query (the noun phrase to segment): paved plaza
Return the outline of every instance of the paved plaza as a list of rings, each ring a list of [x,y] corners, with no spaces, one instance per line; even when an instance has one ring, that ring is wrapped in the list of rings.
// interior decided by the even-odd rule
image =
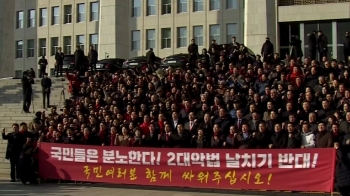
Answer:
[[[243,196],[241,195],[250,196],[268,196],[277,195],[284,196],[288,195],[299,196],[305,196],[309,194],[284,193],[280,192],[278,193],[272,192],[266,193],[268,192],[247,192],[217,191],[193,189],[175,188],[151,187],[140,186],[118,185],[94,184],[59,184],[47,183],[39,185],[23,185],[20,183],[12,183],[7,180],[0,180],[0,196],[72,196],[96,196],[100,195],[107,196],[215,196]],[[325,194],[311,194],[312,195],[322,196]]]

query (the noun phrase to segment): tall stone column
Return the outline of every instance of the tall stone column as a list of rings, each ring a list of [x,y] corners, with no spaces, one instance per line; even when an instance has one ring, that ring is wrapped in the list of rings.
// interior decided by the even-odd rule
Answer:
[[[131,17],[129,13],[129,0],[99,0],[100,9],[99,34],[99,56],[101,60],[107,57],[112,58],[128,58],[130,48],[129,33],[130,35],[129,26],[129,17]]]
[[[262,45],[265,41],[266,37],[269,37],[271,42],[274,44],[274,52],[278,52],[277,39],[277,22],[277,0],[245,0],[244,21],[244,41],[245,45],[249,48],[256,54],[261,54],[261,49]]]
[[[14,69],[15,47],[14,33],[15,23],[15,0],[2,0],[1,3],[2,7],[2,11],[0,13],[0,78],[7,77],[13,77],[14,75]]]

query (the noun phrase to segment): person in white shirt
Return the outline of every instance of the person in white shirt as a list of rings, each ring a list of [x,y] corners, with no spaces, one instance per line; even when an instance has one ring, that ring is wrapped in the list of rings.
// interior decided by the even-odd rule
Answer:
[[[308,123],[304,123],[302,126],[301,141],[301,148],[314,148],[315,146],[315,135],[311,132],[310,127]]]

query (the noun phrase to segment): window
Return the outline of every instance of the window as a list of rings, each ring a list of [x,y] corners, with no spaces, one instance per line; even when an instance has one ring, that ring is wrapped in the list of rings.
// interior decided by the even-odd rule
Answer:
[[[178,0],[178,13],[183,13],[187,12],[187,0]]]
[[[85,20],[85,4],[83,3],[79,4],[77,6],[77,22],[84,22]]]
[[[210,25],[210,40],[214,40],[213,39],[217,41],[217,43],[220,43],[220,25]]]
[[[23,56],[23,41],[16,41],[16,58],[22,58]]]
[[[140,49],[140,31],[138,30],[134,31],[132,31],[132,51],[139,51]]]
[[[137,17],[141,16],[141,0],[133,0],[132,3],[132,9],[133,7],[132,12],[132,17]]]
[[[233,36],[237,36],[238,32],[238,27],[236,23],[230,23],[232,24],[227,24],[226,27],[226,33],[227,37],[226,40],[227,38],[226,42],[228,43],[232,42],[232,38]]]
[[[154,15],[156,15],[156,0],[147,0],[147,16]]]
[[[59,17],[60,16],[59,12],[59,8],[57,5],[56,7],[52,7],[52,25],[58,25],[60,20]]]
[[[34,45],[34,39],[30,39],[32,40],[27,40],[27,58],[35,57],[34,56],[34,50],[35,52]]]
[[[47,24],[47,8],[41,8],[39,12],[40,16],[39,22],[39,26],[46,26]]]
[[[80,48],[83,52],[84,51],[85,43],[85,36],[83,35],[77,35],[76,42],[77,40],[76,45],[76,46],[80,46]]]
[[[57,49],[59,46],[58,47],[59,38],[57,37],[52,37],[51,40],[51,56],[54,56],[57,51]]]
[[[226,8],[229,9],[237,9],[237,4],[238,4],[237,0],[226,0]]]
[[[99,7],[98,2],[91,2],[90,7],[91,7],[90,20],[91,21],[98,21],[99,19]]]
[[[16,26],[17,29],[25,27],[24,26],[24,20],[23,22],[24,18],[24,14],[23,11],[18,11],[16,15],[17,15],[17,19]]]
[[[203,11],[203,0],[194,0],[193,10],[194,12]]]
[[[194,26],[193,29],[193,36],[197,45],[199,46],[203,46],[204,45],[203,40],[203,26]]]
[[[63,47],[64,45],[63,50],[64,54],[72,54],[72,49],[71,36],[64,36],[63,39]]]
[[[171,14],[171,0],[162,0],[162,12],[163,16],[165,14]]]
[[[72,5],[65,5],[64,8],[64,24],[68,24],[72,23]]]
[[[40,38],[39,41],[39,56],[46,56],[46,38]]]
[[[27,25],[29,25],[26,27],[30,28],[35,27],[35,23],[36,17],[35,18],[36,13],[35,10],[28,10],[28,23]]]
[[[97,52],[98,48],[98,34],[90,34],[90,39],[89,37],[90,42],[90,46],[91,44]]]
[[[187,45],[187,27],[178,27],[177,32],[177,38],[178,36],[177,45],[179,47],[186,47]]]
[[[210,0],[209,10],[219,10],[221,5],[220,6],[220,1],[222,0]]]
[[[162,49],[167,48],[171,48],[171,28],[163,28],[162,30],[161,28],[161,33],[162,41],[161,46],[162,44]]]
[[[146,34],[147,38],[146,49],[155,48],[156,46],[156,40],[155,29],[148,29],[146,32],[147,36]]]

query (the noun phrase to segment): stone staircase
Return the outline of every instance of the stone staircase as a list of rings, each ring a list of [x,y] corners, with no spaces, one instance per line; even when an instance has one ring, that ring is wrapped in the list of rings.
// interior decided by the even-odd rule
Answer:
[[[32,121],[34,117],[34,113],[22,113],[22,106],[23,102],[22,87],[20,79],[4,79],[0,81],[0,129],[5,128],[7,133],[12,131],[11,127],[13,123],[20,123],[24,122],[28,123]],[[70,97],[69,93],[67,92],[68,88],[68,81],[61,82],[60,78],[52,78],[52,84],[50,100],[50,105],[54,105],[58,106],[60,104],[62,109],[64,102],[63,97],[61,103],[59,103],[61,95],[62,88],[62,84],[65,90],[65,95],[66,99]],[[40,79],[35,79],[33,86],[33,102],[29,112],[33,112],[33,105],[35,112],[39,111],[43,111],[42,104],[42,90],[40,82]],[[9,176],[10,172],[10,166],[9,161],[5,159],[5,154],[7,145],[7,141],[0,138],[0,175]]]

